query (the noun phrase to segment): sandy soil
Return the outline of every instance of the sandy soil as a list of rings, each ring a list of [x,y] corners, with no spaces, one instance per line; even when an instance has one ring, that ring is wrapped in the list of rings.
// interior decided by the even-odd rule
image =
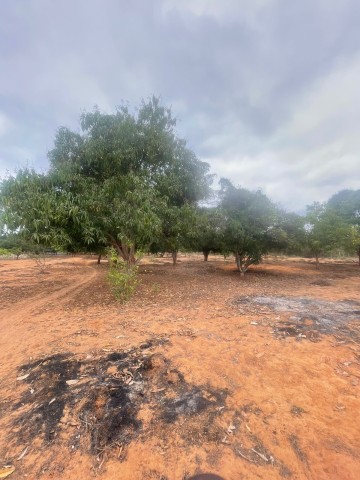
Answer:
[[[136,297],[123,306],[113,299],[106,283],[107,262],[97,266],[95,257],[54,257],[48,260],[47,274],[40,274],[31,260],[0,260],[0,317],[1,335],[0,358],[0,476],[14,467],[10,479],[60,479],[185,480],[196,473],[213,472],[229,480],[277,479],[356,480],[360,471],[360,291],[360,268],[355,264],[327,263],[318,272],[310,262],[272,259],[254,268],[243,278],[238,275],[233,264],[214,257],[206,263],[199,257],[183,257],[175,269],[167,259],[146,259],[140,270],[141,283]]]

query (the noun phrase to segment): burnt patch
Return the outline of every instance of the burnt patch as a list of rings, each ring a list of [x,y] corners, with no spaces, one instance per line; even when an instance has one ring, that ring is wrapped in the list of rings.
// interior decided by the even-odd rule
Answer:
[[[92,390],[88,400],[85,405],[81,408],[81,415],[79,418],[86,424],[90,434],[90,454],[98,455],[117,444],[122,445],[127,445],[137,434],[141,426],[141,422],[137,420],[138,406],[138,402],[131,399],[131,395],[130,388],[119,384],[117,387],[100,387]]]
[[[64,411],[65,405],[68,400],[69,387],[66,382],[74,378],[78,375],[80,368],[80,364],[71,355],[63,354],[58,354],[24,365],[21,370],[21,375],[27,375],[26,381],[31,387],[23,393],[20,401],[13,406],[13,411],[27,409],[14,421],[14,426],[18,431],[17,435],[22,442],[29,441],[40,432],[41,432],[46,442],[51,441],[54,437],[56,431],[56,427],[59,423]],[[31,408],[26,409],[27,405]]]
[[[197,388],[194,388],[184,393],[173,399],[165,399],[162,403],[162,417],[166,423],[171,423],[177,420],[181,416],[192,416],[201,413],[211,407],[215,407],[224,402],[224,393],[220,393],[208,390],[201,390]]]
[[[194,441],[194,431],[197,443],[219,441],[221,428],[215,427],[217,417],[220,413],[217,406],[223,406],[228,392],[218,391],[208,386],[194,386],[188,383],[184,375],[171,365],[170,361],[160,353],[153,351],[167,342],[163,339],[150,339],[149,341],[127,350],[89,355],[84,358],[67,353],[49,356],[24,365],[19,371],[19,380],[25,388],[22,392],[20,401],[13,405],[13,419],[11,425],[10,441],[21,447],[31,444],[46,446],[50,443],[66,444],[71,451],[78,449],[98,458],[107,458],[117,449],[116,457],[122,460],[126,455],[126,446],[138,437],[144,440],[149,435],[163,438],[171,431],[176,432],[190,443]],[[150,419],[145,421],[141,414],[147,410]],[[201,430],[193,427],[200,418]]]
[[[360,335],[359,331],[356,327],[359,321],[359,312],[360,302],[352,300],[345,300],[336,302],[304,297],[266,296],[243,296],[232,301],[232,305],[249,314],[255,314],[260,315],[265,313],[276,312],[288,317],[282,321],[274,323],[268,322],[273,328],[273,334],[278,337],[283,337],[290,336],[319,342],[321,335],[331,335],[340,336],[345,339],[347,338],[353,341],[360,341]]]
[[[110,354],[109,354],[107,358],[108,358],[108,361],[113,362],[117,362],[123,360],[127,358],[127,353],[123,352],[114,352]]]

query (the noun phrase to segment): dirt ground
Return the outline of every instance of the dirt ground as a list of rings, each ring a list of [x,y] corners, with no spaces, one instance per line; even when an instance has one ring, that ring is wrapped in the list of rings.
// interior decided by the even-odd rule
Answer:
[[[268,259],[243,277],[238,276],[233,263],[214,256],[205,263],[200,256],[182,257],[175,268],[168,259],[146,258],[140,269],[140,284],[137,295],[123,306],[114,300],[106,282],[107,262],[96,266],[96,257],[60,257],[49,258],[47,272],[41,275],[32,260],[0,260],[0,389],[0,479],[13,470],[9,479],[86,479],[94,477],[106,480],[185,480],[196,473],[213,472],[229,480],[281,479],[354,480],[360,477],[360,268],[354,263],[326,263],[317,271],[311,263],[301,259]]]

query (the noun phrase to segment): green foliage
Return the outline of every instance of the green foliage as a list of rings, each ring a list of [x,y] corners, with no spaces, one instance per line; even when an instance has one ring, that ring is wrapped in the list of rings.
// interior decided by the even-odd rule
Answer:
[[[277,220],[274,225],[269,231],[269,235],[271,239],[271,243],[270,250],[277,252],[281,252],[287,255],[295,255],[304,254],[304,251],[306,243],[305,218],[295,213],[289,213],[284,211],[280,211]]]
[[[269,199],[259,191],[252,192],[243,188],[235,188],[229,180],[221,179],[221,201],[220,206],[222,213],[223,221],[222,228],[222,249],[224,253],[232,252],[235,256],[237,267],[241,274],[245,273],[250,265],[259,263],[262,259],[262,255],[267,252],[271,245],[272,240],[271,235],[271,230],[276,223],[278,213],[275,207]]]
[[[334,213],[341,217],[344,222],[349,224],[356,225],[360,225],[360,190],[348,190],[343,190],[334,195],[328,200],[327,204],[327,208],[331,209]]]
[[[344,249],[346,246],[346,241],[348,234],[348,227],[344,221],[333,209],[329,208],[327,204],[316,202],[307,207],[306,226],[306,232],[307,246],[311,255],[315,257],[318,266],[320,256],[329,255],[337,249]]]
[[[349,225],[346,240],[346,249],[345,247],[346,252],[352,254],[355,252],[358,257],[358,262],[360,267],[360,225]]]
[[[160,232],[155,241],[150,248],[151,253],[162,253],[167,252],[173,254],[174,263],[176,263],[176,253],[181,249],[188,250],[191,240],[196,234],[196,211],[194,207],[187,203],[181,206],[169,205],[162,209],[159,215],[161,222],[161,227]]]
[[[107,277],[114,295],[117,300],[124,302],[130,299],[134,294],[139,283],[138,272],[138,267],[125,262],[120,258],[119,258],[115,249],[111,248],[108,252],[110,267]]]
[[[70,194],[66,196],[63,190],[56,184],[55,179],[45,175],[39,174],[29,168],[18,171],[17,175],[4,180],[0,186],[1,202],[4,208],[4,221],[10,231],[15,232],[20,232],[21,236],[30,242],[47,245],[66,244],[71,242],[64,227],[71,217],[74,207],[71,201]]]
[[[5,248],[1,248],[0,246],[0,256],[9,256],[13,255],[13,252],[10,250]]]
[[[327,203],[327,207],[340,217],[347,227],[347,232],[345,236],[345,251],[351,254],[356,253],[359,259],[359,267],[360,265],[360,190],[343,190],[332,196]]]
[[[63,126],[58,130],[53,148],[49,153],[51,167],[48,174],[40,174],[30,169],[19,170],[16,175],[4,180],[0,186],[0,203],[3,208],[4,222],[9,230],[21,232],[24,236],[41,245],[50,245],[62,250],[102,252],[105,246],[113,246],[124,261],[134,265],[138,261],[138,250],[147,250],[156,239],[165,239],[176,248],[184,231],[183,212],[207,194],[211,178],[208,174],[209,166],[197,158],[175,134],[175,121],[170,110],[160,105],[156,97],[142,103],[136,114],[122,106],[113,114],[105,114],[96,109],[92,112],[84,113],[81,118],[81,133],[73,132]],[[169,226],[168,218],[177,220]]]
[[[217,253],[222,251],[222,233],[221,229],[222,223],[222,214],[220,210],[216,208],[201,208],[197,210],[195,235],[190,240],[192,249],[196,251],[200,251],[204,254],[204,259],[206,262],[210,252]]]
[[[9,235],[4,235],[0,237],[0,248],[5,249],[9,252],[10,255],[15,255],[18,259],[21,254],[29,254],[37,251],[39,247],[33,243],[26,240],[22,235],[18,234],[7,234]]]

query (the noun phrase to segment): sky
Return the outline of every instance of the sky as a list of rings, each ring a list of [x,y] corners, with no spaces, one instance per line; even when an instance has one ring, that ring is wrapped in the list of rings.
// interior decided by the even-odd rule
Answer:
[[[353,0],[131,0],[0,0],[0,178],[22,166],[30,166],[44,172],[48,166],[47,153],[52,147],[57,128],[63,125],[78,131],[80,114],[96,106],[109,113],[125,101],[134,106],[154,94],[161,97],[163,104],[170,106],[178,120],[177,131],[201,160],[208,162],[216,176],[229,178],[235,184],[252,190],[260,189],[287,210],[301,213],[313,201],[326,201],[331,195],[345,188],[360,189],[360,1]]]

